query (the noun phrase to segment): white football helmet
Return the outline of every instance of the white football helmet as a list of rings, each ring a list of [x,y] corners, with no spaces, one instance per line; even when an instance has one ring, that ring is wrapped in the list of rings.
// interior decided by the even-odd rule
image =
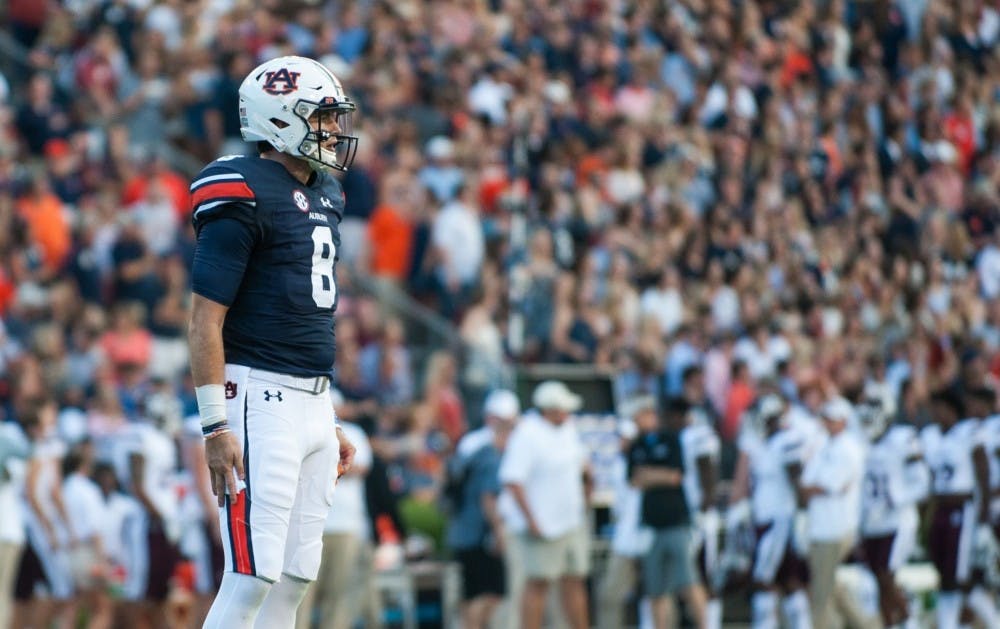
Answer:
[[[250,142],[267,142],[278,151],[307,160],[314,169],[322,171],[331,168],[346,172],[353,161],[359,139],[352,134],[351,118],[356,106],[345,94],[342,84],[325,66],[311,59],[295,56],[285,56],[268,61],[255,68],[245,79],[239,88],[241,132],[244,140]],[[310,124],[309,119],[316,112],[334,114],[338,128],[322,129],[323,123]],[[338,142],[332,150],[323,146],[332,136]]]
[[[785,427],[787,405],[785,401],[780,395],[773,393],[768,393],[757,399],[748,411],[752,429],[760,436],[765,438],[774,432]]]
[[[889,385],[882,383],[871,381],[865,385],[861,400],[857,407],[857,412],[861,427],[869,439],[873,441],[879,438],[893,421],[897,411],[897,405],[896,400]]]

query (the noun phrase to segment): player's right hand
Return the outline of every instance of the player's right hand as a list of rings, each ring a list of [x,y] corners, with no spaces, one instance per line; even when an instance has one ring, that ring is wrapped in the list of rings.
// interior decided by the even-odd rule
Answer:
[[[233,432],[228,432],[205,441],[205,455],[210,474],[211,483],[213,494],[217,496],[219,508],[223,507],[225,503],[225,495],[237,496],[237,479],[245,481],[245,476],[241,448]]]

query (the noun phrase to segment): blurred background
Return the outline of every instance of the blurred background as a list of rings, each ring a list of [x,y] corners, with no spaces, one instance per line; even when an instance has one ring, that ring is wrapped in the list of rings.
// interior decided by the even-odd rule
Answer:
[[[1000,374],[1000,54],[1000,4],[992,0],[662,0],[417,0],[344,2],[333,0],[7,0],[0,9],[0,414],[6,423],[37,421],[63,445],[48,452],[70,476],[80,468],[108,497],[135,484],[119,452],[136,424],[152,428],[182,454],[189,446],[184,419],[196,414],[185,341],[193,242],[187,184],[202,166],[219,155],[249,152],[239,134],[237,87],[258,62],[289,53],[317,58],[336,74],[358,106],[359,156],[342,181],[347,198],[338,275],[336,383],[340,416],[361,426],[372,447],[362,536],[372,548],[398,541],[411,561],[447,558],[446,469],[461,435],[482,425],[484,399],[497,388],[512,389],[527,409],[535,383],[559,379],[586,399],[581,425],[598,471],[617,454],[620,403],[646,393],[661,399],[684,396],[685,373],[694,365],[704,373],[704,407],[722,443],[719,503],[725,503],[742,421],[763,382],[792,402],[812,383],[854,402],[871,379],[890,385],[905,417],[922,426],[932,391],[993,385]],[[177,523],[212,520],[182,507],[199,496],[193,463],[178,454],[159,490],[175,493]],[[161,595],[190,613],[199,587],[175,570]],[[413,603],[423,623],[441,622],[442,607],[423,598]],[[12,498],[0,512],[6,523],[32,507]],[[608,538],[610,515],[595,514],[594,539]],[[387,601],[381,620],[402,623],[399,601]],[[593,505],[605,510],[615,499],[607,480]],[[53,593],[26,583],[22,605]],[[11,524],[1,540],[20,549],[24,536]],[[101,579],[128,558],[101,558]],[[103,611],[128,597],[115,594],[89,607]],[[136,617],[156,627],[156,615],[137,602]]]

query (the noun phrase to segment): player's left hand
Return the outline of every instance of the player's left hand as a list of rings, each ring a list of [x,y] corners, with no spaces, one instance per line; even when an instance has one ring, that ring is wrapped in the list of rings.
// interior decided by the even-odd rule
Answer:
[[[342,429],[338,427],[336,432],[339,443],[339,453],[340,457],[338,465],[338,478],[344,475],[351,467],[355,453],[355,448],[346,436]]]

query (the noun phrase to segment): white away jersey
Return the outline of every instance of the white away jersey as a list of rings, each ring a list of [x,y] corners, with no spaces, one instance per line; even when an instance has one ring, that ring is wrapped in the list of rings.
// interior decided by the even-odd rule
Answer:
[[[767,438],[763,439],[746,432],[740,440],[740,446],[749,458],[751,504],[754,522],[758,524],[765,524],[777,519],[794,517],[797,506],[796,492],[787,471],[788,466],[794,464],[803,464],[805,442],[801,434],[795,431],[785,429],[777,432]]]
[[[179,502],[177,494],[177,479],[176,468],[177,454],[174,442],[164,433],[150,424],[136,423],[129,425],[128,430],[116,441],[114,461],[116,472],[123,487],[127,488],[130,484],[130,457],[133,453],[141,455],[144,460],[144,489],[166,525],[166,531],[169,538],[176,541],[179,537]]]
[[[993,415],[983,420],[981,426],[980,432],[981,436],[980,440],[985,449],[989,463],[990,476],[989,477],[989,486],[995,491],[1000,488],[1000,415]]]
[[[894,424],[879,439],[871,444],[866,459],[865,473],[862,489],[862,533],[866,536],[876,536],[888,534],[897,530],[903,519],[915,516],[916,503],[926,495],[930,479],[923,457],[923,449],[918,433],[912,425]]]
[[[720,441],[714,430],[708,425],[701,423],[697,423],[682,429],[680,436],[684,463],[683,486],[690,513],[695,514],[701,509],[703,499],[701,481],[697,461],[704,457],[708,457],[716,464],[718,460],[720,449]]]
[[[57,539],[61,544],[70,541],[70,532],[60,516],[52,495],[62,483],[61,462],[66,452],[66,445],[57,436],[49,436],[36,443],[32,454],[33,464],[40,466],[34,485],[34,497],[43,513],[37,515],[32,508],[27,496],[28,486],[24,487],[23,511],[27,527],[33,539],[47,545],[48,539],[38,515],[43,515],[47,521],[53,525]]]
[[[925,456],[932,473],[932,493],[936,495],[961,494],[972,494],[976,487],[973,459],[972,454],[980,441],[980,423],[978,419],[965,419],[958,422],[945,433],[938,424],[932,424],[925,427],[921,433]]]

